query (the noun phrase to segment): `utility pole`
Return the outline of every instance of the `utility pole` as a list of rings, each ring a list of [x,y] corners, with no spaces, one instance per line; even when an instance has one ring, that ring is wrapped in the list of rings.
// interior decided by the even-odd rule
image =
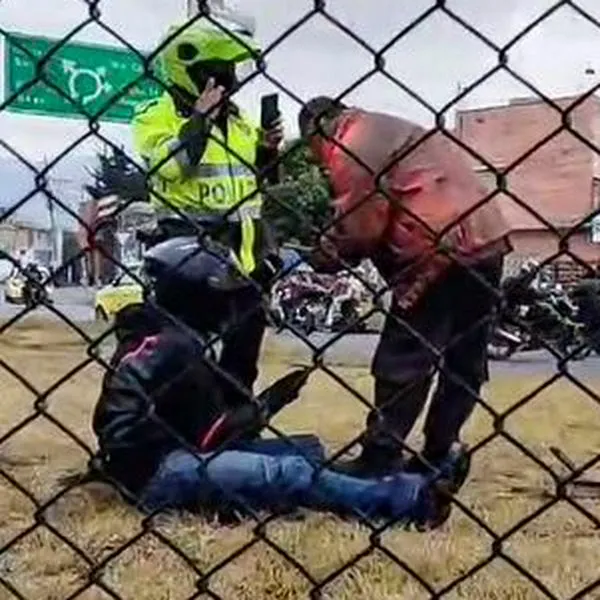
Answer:
[[[56,213],[54,203],[50,197],[46,195],[46,203],[49,217],[52,254],[52,267],[56,269],[62,262],[62,233],[56,217]],[[64,202],[61,192],[62,184],[66,184],[71,183],[68,179],[51,177],[52,188],[58,183],[57,189],[51,189],[52,193],[56,195]],[[47,165],[47,158],[44,158],[44,169]]]

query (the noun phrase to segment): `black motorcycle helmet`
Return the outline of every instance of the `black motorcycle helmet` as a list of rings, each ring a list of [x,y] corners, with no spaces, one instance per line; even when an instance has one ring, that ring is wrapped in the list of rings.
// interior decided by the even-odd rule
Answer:
[[[143,269],[144,277],[149,285],[149,298],[160,308],[201,334],[220,333],[233,321],[238,317],[239,298],[253,283],[238,271],[228,248],[215,242],[200,240],[196,237],[176,237],[158,244],[145,253]]]

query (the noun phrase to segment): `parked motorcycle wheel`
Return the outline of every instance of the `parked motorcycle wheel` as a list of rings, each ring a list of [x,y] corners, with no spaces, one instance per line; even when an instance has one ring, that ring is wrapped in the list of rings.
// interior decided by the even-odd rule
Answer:
[[[592,353],[592,349],[589,345],[585,344],[585,340],[582,338],[576,338],[569,343],[559,346],[559,351],[566,355],[569,355],[574,352],[571,357],[571,360],[576,361],[584,360],[589,357]]]
[[[23,294],[23,298],[26,308],[30,310],[45,304],[52,304],[53,302],[49,297],[45,289],[37,286],[31,286],[30,288],[25,290]]]
[[[367,331],[367,327],[365,321],[363,320],[357,320],[353,323],[353,327],[352,329],[353,333],[364,333]]]
[[[355,304],[351,302],[347,302],[342,307],[342,313],[345,326],[351,327],[351,332],[356,333],[363,333],[366,328],[365,320],[360,318],[361,316]]]
[[[31,289],[26,288],[23,293],[23,303],[26,309],[30,310],[36,307],[36,297],[35,290],[30,288]]]
[[[314,318],[311,314],[308,314],[303,317],[303,319],[299,325],[299,327],[305,335],[309,335],[313,333],[316,329]]]
[[[590,347],[586,347],[573,355],[572,360],[578,361],[580,360],[584,360],[590,357],[593,351]]]
[[[301,330],[305,335],[309,335],[315,331],[316,327],[315,318],[310,309],[310,304],[305,304],[298,308],[295,315],[294,321],[297,328]]]
[[[333,332],[347,331],[347,333],[361,333],[365,328],[364,321],[360,320],[360,316],[354,305],[350,302],[346,302],[341,307],[339,316],[334,322],[331,328],[332,333]]]

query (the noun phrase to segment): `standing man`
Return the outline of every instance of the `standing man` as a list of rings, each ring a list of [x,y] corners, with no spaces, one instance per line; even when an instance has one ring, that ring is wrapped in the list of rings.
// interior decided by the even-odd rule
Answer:
[[[368,417],[361,456],[339,467],[366,476],[399,468],[402,444],[425,406],[435,367],[441,362],[440,376],[425,425],[425,444],[422,455],[429,464],[439,464],[459,438],[459,432],[474,407],[486,374],[488,325],[497,299],[504,255],[510,251],[509,229],[495,197],[488,199],[471,167],[456,152],[450,140],[441,134],[427,134],[421,127],[399,118],[348,107],[327,97],[319,97],[309,102],[298,115],[301,134],[309,142],[312,156],[327,174],[334,193],[335,216],[314,257],[315,266],[335,270],[341,262],[354,263],[363,258],[370,258],[393,291],[393,300],[372,365],[375,382],[375,409]],[[423,465],[416,459],[409,468]]]
[[[156,207],[159,224],[157,241],[183,235],[195,235],[199,228],[229,245],[240,270],[263,286],[267,286],[277,270],[277,258],[261,216],[262,199],[258,187],[260,179],[276,179],[276,172],[267,168],[277,157],[283,134],[280,120],[271,123],[266,131],[258,129],[230,99],[239,87],[236,67],[258,55],[258,51],[249,32],[241,31],[231,32],[197,23],[190,26],[178,25],[170,28],[159,56],[167,90],[162,96],[139,107],[133,122],[134,141],[138,152],[144,159],[152,175],[151,203]],[[221,366],[245,387],[251,389],[257,375],[257,363],[266,323],[259,290],[255,286],[248,289],[237,312],[241,317],[224,333]],[[244,394],[233,388],[227,396],[240,402],[244,400]]]

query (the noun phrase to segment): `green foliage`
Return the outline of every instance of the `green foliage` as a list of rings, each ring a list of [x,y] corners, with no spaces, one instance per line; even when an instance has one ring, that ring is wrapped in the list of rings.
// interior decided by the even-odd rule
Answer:
[[[309,164],[307,147],[296,141],[287,144],[283,151],[285,155],[282,165],[282,183],[271,187],[265,197],[264,215],[275,231],[279,241],[307,246],[313,245],[330,218],[330,195],[327,181],[317,166]]]
[[[122,149],[113,147],[98,155],[98,167],[91,172],[94,184],[86,186],[86,190],[93,198],[98,199],[115,194],[125,201],[146,201],[148,197],[148,189],[145,175],[137,168],[133,162]]]

